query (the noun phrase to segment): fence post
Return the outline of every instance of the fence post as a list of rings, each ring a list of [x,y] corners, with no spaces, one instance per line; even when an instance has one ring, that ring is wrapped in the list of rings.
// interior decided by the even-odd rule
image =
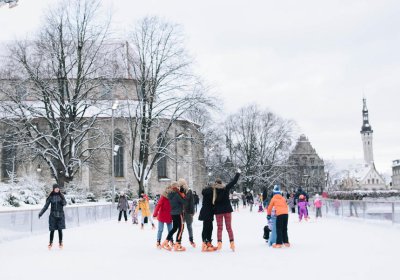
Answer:
[[[31,228],[31,233],[33,233],[33,210],[29,211],[31,212],[31,227],[30,230]]]
[[[341,215],[343,219],[344,215],[344,211],[343,206],[344,202],[343,204],[344,201],[342,199],[341,204],[341,213],[343,215]]]
[[[395,205],[393,201],[392,203],[392,223],[394,226],[395,222]]]
[[[367,202],[363,201],[363,218],[365,221],[366,217],[366,203]]]
[[[79,207],[76,207],[77,213],[77,214],[78,227],[80,227],[80,222],[79,211]]]

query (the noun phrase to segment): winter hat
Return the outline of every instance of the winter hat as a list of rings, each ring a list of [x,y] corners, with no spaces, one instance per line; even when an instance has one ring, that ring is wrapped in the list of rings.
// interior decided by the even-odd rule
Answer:
[[[188,189],[188,185],[186,180],[182,178],[181,177],[178,181],[179,187],[183,187],[186,191]]]
[[[53,190],[53,191],[57,188],[59,188],[59,185],[57,184],[53,184],[52,188]]]
[[[281,190],[279,185],[275,185],[273,191],[274,196],[276,194],[281,194]]]
[[[316,194],[315,197],[318,198],[319,198],[319,194]]]

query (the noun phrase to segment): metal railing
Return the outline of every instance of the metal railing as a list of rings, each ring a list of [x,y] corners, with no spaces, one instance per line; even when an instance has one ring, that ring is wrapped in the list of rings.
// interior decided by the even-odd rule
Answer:
[[[359,219],[375,221],[388,222],[394,224],[400,224],[400,202],[393,202],[371,201],[349,200],[343,200],[323,199],[322,212],[322,216],[334,217],[338,217]],[[315,209],[312,204],[313,200],[310,198],[311,209],[315,216]]]
[[[35,209],[33,210],[23,210],[1,211],[0,214],[0,243],[8,240],[12,240],[28,236],[34,234],[48,232],[48,217],[50,213],[50,209],[49,208],[39,220],[38,215],[41,209]],[[92,206],[68,206],[64,208],[65,219],[67,228],[71,228],[98,222],[110,220],[117,217],[118,212],[115,205],[114,207],[110,204],[101,205],[97,204]]]

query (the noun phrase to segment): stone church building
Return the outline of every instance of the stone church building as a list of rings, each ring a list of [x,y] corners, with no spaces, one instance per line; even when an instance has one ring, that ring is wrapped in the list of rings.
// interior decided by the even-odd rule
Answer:
[[[287,183],[289,190],[295,191],[300,186],[304,188],[308,192],[317,192],[321,193],[324,189],[326,184],[325,179],[324,161],[319,156],[316,151],[312,146],[309,140],[305,135],[301,135],[298,140],[295,147],[289,157],[288,163],[289,165],[289,170],[287,178]]]
[[[104,108],[97,109],[106,112],[98,117],[98,125],[105,135],[111,140],[112,130],[112,120],[114,124],[114,166],[112,167],[111,150],[111,141],[108,148],[96,152],[96,166],[83,164],[72,182],[88,191],[98,195],[105,191],[110,191],[112,187],[112,168],[114,169],[114,180],[117,191],[131,191],[137,194],[138,186],[134,173],[130,157],[130,138],[123,106],[115,110],[115,117],[111,118],[111,109],[114,100],[119,100],[120,105],[130,101],[135,102],[133,94],[127,97],[126,92],[132,91],[136,88],[132,79],[119,79],[115,86],[105,86],[100,90],[108,92],[102,101]],[[198,191],[204,187],[207,180],[204,156],[203,135],[199,132],[198,125],[186,119],[178,119],[169,130],[170,138],[174,138],[178,135],[182,136],[169,147],[172,153],[171,157],[161,159],[153,168],[148,185],[147,193],[154,195],[160,193],[172,181],[182,178],[186,179],[190,187]],[[50,185],[56,181],[51,177],[50,170],[46,163],[37,158],[33,161],[20,160],[15,162],[11,158],[18,158],[18,149],[1,148],[0,164],[1,168],[0,181],[9,182],[10,178],[9,170],[14,170],[17,178],[27,175],[34,176]],[[151,137],[154,141],[160,132],[153,130]],[[89,141],[87,145],[95,147],[97,143]],[[162,123],[163,119],[158,120]]]

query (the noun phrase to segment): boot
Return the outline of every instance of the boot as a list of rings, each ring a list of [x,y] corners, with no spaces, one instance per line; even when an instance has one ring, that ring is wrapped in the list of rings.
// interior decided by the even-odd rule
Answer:
[[[62,249],[63,249],[63,243],[61,241],[59,244],[59,248]]]
[[[234,253],[235,251],[235,246],[234,241],[231,241],[230,244],[230,248]]]
[[[217,251],[218,247],[213,246],[211,242],[208,242],[207,244],[209,252],[210,251]]]
[[[156,245],[157,249],[161,249],[160,250],[162,249],[161,242],[159,241],[157,241]]]
[[[144,227],[144,224],[141,224],[141,228],[143,231]]]
[[[50,243],[48,245],[48,249],[51,250],[52,249],[52,245],[54,244]]]
[[[273,244],[272,247],[275,248],[282,248],[282,244]]]
[[[290,243],[284,243],[284,246],[289,248],[290,247],[291,247]]]
[[[167,240],[166,240],[161,244],[161,248],[165,249],[166,250],[171,251],[172,249],[173,248],[169,245],[169,241]]]
[[[207,252],[208,250],[208,246],[204,241],[202,244],[202,252]]]
[[[218,241],[217,246],[217,250],[221,250],[222,248],[222,241]]]
[[[174,247],[174,251],[181,252],[186,251],[186,248],[181,245],[180,243],[176,243]]]
[[[192,240],[194,239],[190,239],[190,243],[193,248],[196,248],[196,243]]]

